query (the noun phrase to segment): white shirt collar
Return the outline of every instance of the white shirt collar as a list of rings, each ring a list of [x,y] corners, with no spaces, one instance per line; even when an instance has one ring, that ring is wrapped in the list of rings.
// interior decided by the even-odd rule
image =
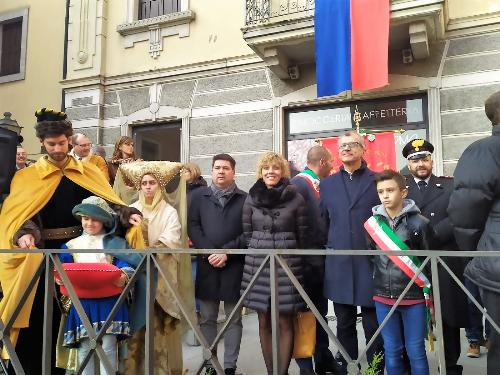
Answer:
[[[74,148],[69,152],[70,156],[71,154],[75,159],[83,161],[88,161],[92,153],[91,151],[88,156],[82,158],[77,155],[74,150]]]
[[[415,182],[418,186],[418,182],[421,181],[423,180],[416,177],[414,175],[413,177]],[[431,175],[430,175],[425,179],[422,181],[425,181],[428,186],[429,184],[429,180],[430,182]]]

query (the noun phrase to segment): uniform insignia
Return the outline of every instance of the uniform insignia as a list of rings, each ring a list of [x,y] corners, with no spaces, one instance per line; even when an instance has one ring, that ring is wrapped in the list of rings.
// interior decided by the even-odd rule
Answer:
[[[424,144],[424,140],[422,139],[415,139],[411,144],[415,150],[416,151],[418,152],[421,146],[422,147]]]

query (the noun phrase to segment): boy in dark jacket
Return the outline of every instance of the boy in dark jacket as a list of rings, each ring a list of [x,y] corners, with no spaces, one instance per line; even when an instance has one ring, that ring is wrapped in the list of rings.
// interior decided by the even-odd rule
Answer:
[[[421,215],[413,200],[406,199],[407,193],[405,178],[400,174],[390,169],[375,175],[377,191],[382,204],[372,208],[373,215],[364,225],[370,237],[371,247],[384,251],[393,250],[431,250],[434,243],[434,234],[428,219]],[[410,362],[412,375],[428,375],[429,371],[424,342],[427,324],[426,300],[430,292],[430,282],[421,272],[381,331],[384,342],[385,362],[388,375],[400,375],[404,373],[403,353],[406,348]],[[378,323],[382,323],[414,274],[418,272],[420,261],[413,256],[394,256],[378,256],[374,258],[374,298]]]

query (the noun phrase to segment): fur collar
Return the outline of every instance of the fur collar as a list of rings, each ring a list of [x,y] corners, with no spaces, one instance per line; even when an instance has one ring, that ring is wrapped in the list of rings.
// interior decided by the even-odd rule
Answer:
[[[250,196],[257,206],[272,208],[277,206],[294,198],[296,194],[296,191],[294,186],[290,184],[289,179],[285,178],[282,178],[277,185],[269,189],[268,189],[262,179],[258,179],[256,183],[252,187],[249,191]]]

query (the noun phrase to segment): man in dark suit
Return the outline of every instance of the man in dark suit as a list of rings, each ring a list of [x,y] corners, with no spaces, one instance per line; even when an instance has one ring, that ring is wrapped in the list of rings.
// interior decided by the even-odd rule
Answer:
[[[342,164],[340,171],[325,179],[321,183],[320,205],[328,230],[327,248],[333,250],[362,250],[368,248],[363,224],[372,214],[372,208],[380,202],[377,194],[373,171],[368,168],[363,158],[365,146],[363,137],[356,132],[347,132],[338,139],[339,154]],[[337,321],[337,337],[351,358],[356,359],[358,355],[358,342],[356,326],[357,320],[357,307],[361,308],[362,321],[366,342],[372,338],[378,326],[373,300],[373,264],[369,256],[360,256],[342,255],[342,256],[326,256],[325,268],[324,295],[332,301]],[[375,354],[383,351],[383,343],[380,335],[366,352],[370,363]],[[346,362],[344,360],[342,373],[347,374]],[[379,367],[383,373],[384,364]]]
[[[453,233],[453,228],[447,213],[450,196],[453,190],[453,179],[448,177],[437,177],[432,173],[433,165],[432,155],[434,148],[432,144],[423,139],[416,139],[406,144],[402,152],[407,161],[408,169],[411,174],[407,177],[408,198],[414,200],[423,215],[429,219],[436,234],[438,250],[458,250]],[[439,280],[441,295],[441,304],[443,320],[443,331],[446,366],[447,374],[454,375],[462,375],[462,366],[457,365],[461,350],[460,343],[460,328],[467,326],[467,299],[464,293],[440,264],[439,269]],[[443,259],[453,272],[463,281],[463,274],[466,264],[466,259],[453,257]]]
[[[307,167],[290,180],[306,202],[309,221],[309,232],[306,246],[310,249],[320,249],[324,247],[324,228],[321,218],[319,201],[320,193],[320,180],[326,178],[330,173],[332,166],[332,156],[328,150],[322,146],[316,145],[309,149],[307,155]],[[304,282],[304,288],[322,316],[326,317],[328,310],[328,301],[323,294],[325,261],[325,256],[306,256],[304,260],[305,273]],[[324,375],[328,372],[335,372],[337,365],[333,356],[329,349],[329,339],[327,334],[318,323],[316,330],[316,345],[314,355],[315,374]],[[300,374],[314,374],[312,367],[312,358],[301,358],[296,360],[300,370]]]
[[[234,179],[235,173],[235,161],[229,154],[218,154],[212,158],[212,185],[198,189],[194,192],[190,203],[188,217],[188,233],[195,249],[231,249],[246,248],[246,241],[243,233],[242,220],[242,211],[247,194],[237,187]],[[217,336],[217,321],[220,302],[224,302],[224,310],[228,318],[239,300],[245,256],[241,255],[230,255],[219,253],[206,256],[198,256],[197,271],[195,286],[195,295],[200,304],[200,329],[210,345]],[[242,333],[241,308],[240,306],[224,334],[224,366],[226,375],[234,375],[236,371],[236,365],[239,354]],[[216,373],[214,368],[207,364],[205,374],[207,375]]]

